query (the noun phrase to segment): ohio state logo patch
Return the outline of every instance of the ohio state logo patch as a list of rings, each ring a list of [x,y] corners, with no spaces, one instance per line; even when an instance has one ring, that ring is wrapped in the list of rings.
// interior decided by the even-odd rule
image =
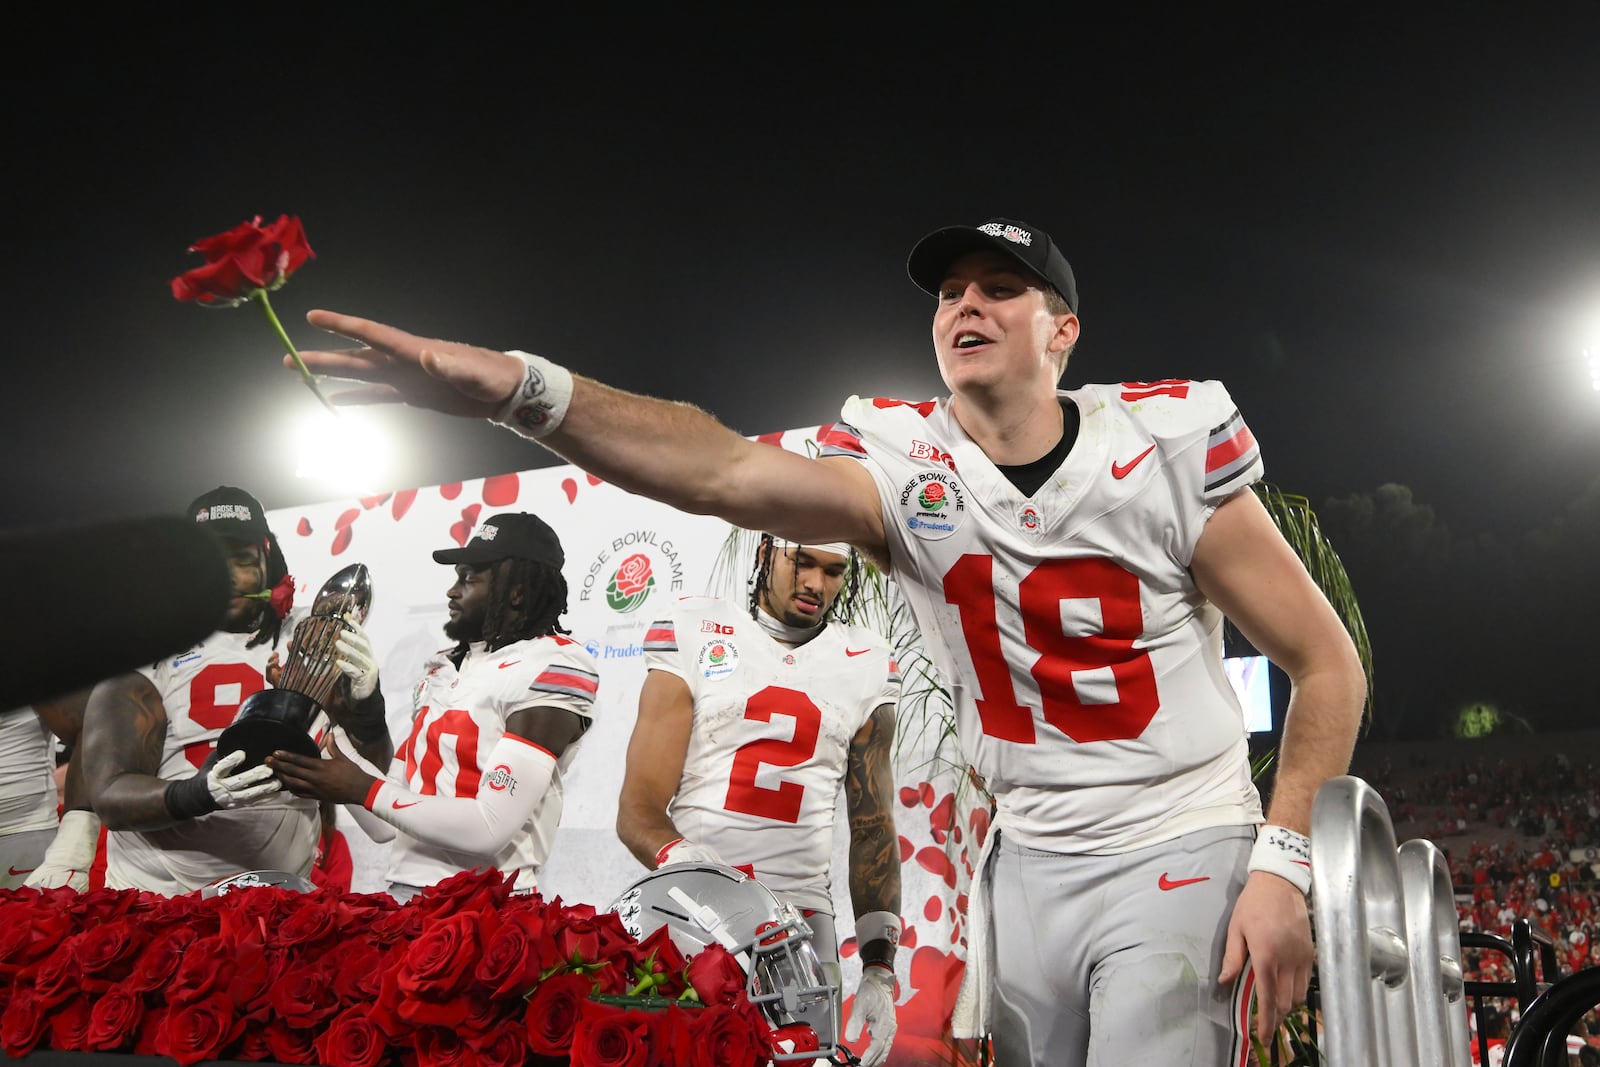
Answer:
[[[906,483],[899,495],[898,502],[901,520],[907,529],[919,537],[932,540],[947,538],[958,529],[966,516],[964,491],[955,477],[942,471],[927,471],[919,474]]]

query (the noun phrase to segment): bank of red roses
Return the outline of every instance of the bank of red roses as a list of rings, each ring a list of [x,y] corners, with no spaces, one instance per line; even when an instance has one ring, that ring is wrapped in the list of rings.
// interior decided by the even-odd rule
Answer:
[[[510,892],[510,884],[495,871],[457,875],[400,906],[385,894],[298,893],[276,888],[243,888],[206,900],[195,894],[172,898],[132,891],[0,890],[0,1049],[15,1058],[39,1048],[167,1056],[184,1065],[217,1059],[312,1063],[341,1067],[520,1067],[525,1064],[569,1064],[573,1067],[720,1067],[768,1064],[776,1035],[745,997],[743,972],[727,951],[715,946],[686,959],[662,931],[636,942],[610,912]]]

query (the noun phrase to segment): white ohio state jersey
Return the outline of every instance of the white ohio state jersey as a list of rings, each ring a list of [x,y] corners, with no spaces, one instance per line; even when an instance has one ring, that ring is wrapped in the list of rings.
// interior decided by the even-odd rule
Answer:
[[[959,426],[946,399],[916,404],[851,397],[838,424],[823,434],[823,454],[862,460],[877,485],[893,575],[919,626],[926,649],[951,687],[960,744],[998,802],[997,821],[1022,844],[1060,853],[1117,853],[1164,841],[1198,828],[1260,821],[1260,799],[1250,779],[1244,716],[1222,666],[1222,614],[1199,593],[1187,569],[1206,522],[1219,503],[1256,481],[1263,473],[1258,447],[1224,387],[1215,381],[1166,381],[1084,386],[1063,394],[1079,409],[1080,429],[1066,460],[1030,498],[1022,495]]]
[[[554,635],[515,642],[488,653],[482,643],[473,643],[458,669],[444,652],[430,658],[413,693],[414,718],[410,735],[397,752],[391,778],[403,773],[405,786],[418,795],[475,798],[484,779],[495,770],[485,764],[490,752],[506,732],[506,718],[521,708],[557,707],[591,721],[598,687],[598,672],[593,658],[582,645],[564,636]],[[549,856],[564,802],[564,781],[582,740],[569,744],[559,758],[548,791],[526,824],[497,855],[491,857],[437,847],[399,831],[391,847],[388,881],[423,888],[462,871],[493,865],[515,879],[517,889],[534,887],[538,870]]]
[[[844,780],[851,741],[878,706],[897,703],[900,686],[899,670],[880,635],[861,627],[832,622],[803,646],[791,647],[775,640],[747,613],[717,598],[687,597],[675,603],[669,616],[651,624],[644,642],[646,666],[684,679],[694,699],[693,722],[680,785],[667,813],[684,837],[713,849],[726,863],[746,867],[775,894],[799,907],[833,912],[829,873],[838,796]]]
[[[55,782],[55,762],[53,737],[36,712],[30,706],[0,712],[0,836],[38,830],[54,830],[58,823],[58,797]]]
[[[107,836],[106,885],[111,888],[136,888],[172,895],[196,890],[219,878],[250,870],[283,870],[303,876],[310,872],[321,822],[316,802],[283,791],[263,803],[233,810],[221,810],[152,831],[110,831]],[[137,671],[155,686],[166,710],[167,726],[158,776],[171,781],[195,775],[247,697],[267,687],[264,674],[273,651],[284,654],[287,640],[248,647],[252,633],[217,632],[185,651]],[[328,725],[326,715],[319,713],[312,726],[313,738],[320,740]],[[290,616],[280,632],[292,634],[297,616]]]

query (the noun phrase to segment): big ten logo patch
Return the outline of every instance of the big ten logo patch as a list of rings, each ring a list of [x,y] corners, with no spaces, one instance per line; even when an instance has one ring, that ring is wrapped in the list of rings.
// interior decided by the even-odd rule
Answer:
[[[952,472],[956,471],[955,461],[952,455],[939,449],[930,443],[919,440],[913,440],[908,453],[909,458],[927,460],[945,465]]]

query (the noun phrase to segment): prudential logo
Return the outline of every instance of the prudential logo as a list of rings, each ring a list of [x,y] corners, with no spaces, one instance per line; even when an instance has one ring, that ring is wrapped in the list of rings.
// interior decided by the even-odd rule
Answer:
[[[607,604],[615,611],[626,614],[637,610],[648,598],[656,583],[652,571],[651,559],[643,553],[636,553],[624,559],[608,583],[606,589]]]

